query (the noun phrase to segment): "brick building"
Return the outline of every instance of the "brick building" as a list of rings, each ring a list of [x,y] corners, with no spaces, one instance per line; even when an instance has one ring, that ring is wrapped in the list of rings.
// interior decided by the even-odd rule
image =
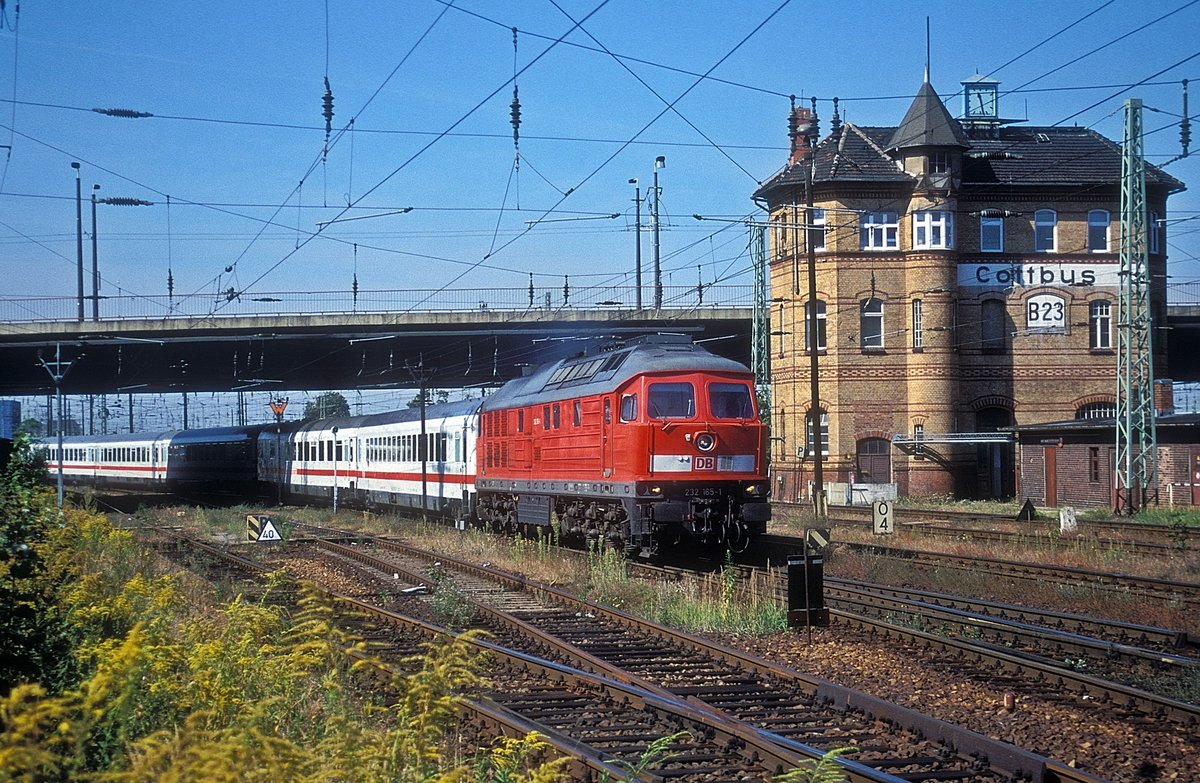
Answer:
[[[1111,418],[1064,421],[1029,425],[1017,428],[1019,497],[1040,506],[1056,507],[1060,505],[1099,508],[1116,508],[1115,421]],[[1192,413],[1183,414],[1165,413],[1156,417],[1158,481],[1158,503],[1162,505],[1200,505],[1200,414]]]
[[[814,113],[802,108],[792,111],[792,151],[787,165],[759,188],[754,198],[769,211],[769,269],[771,292],[772,435],[776,498],[806,498],[813,471],[809,349],[818,350],[821,445],[826,481],[894,485],[902,496],[1010,497],[1016,493],[1012,427],[1023,424],[1111,415],[1115,405],[1116,335],[1121,158],[1120,145],[1086,128],[1017,126],[1000,115],[998,82],[978,75],[964,82],[963,118],[955,120],[927,80],[897,127],[866,127],[840,121],[835,104],[829,135],[817,142]],[[1183,189],[1183,183],[1147,165],[1151,307],[1158,318],[1165,314],[1165,239],[1161,228],[1168,196]],[[816,334],[809,335],[809,256],[816,272]],[[806,179],[811,179],[811,217],[806,220]],[[1159,332],[1155,356],[1166,356]]]

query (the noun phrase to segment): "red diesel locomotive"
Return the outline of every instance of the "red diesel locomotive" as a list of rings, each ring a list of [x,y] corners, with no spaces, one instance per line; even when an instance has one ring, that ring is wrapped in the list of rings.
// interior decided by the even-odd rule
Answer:
[[[480,415],[476,479],[478,518],[496,530],[529,532],[534,528],[555,528],[568,540],[600,540],[631,555],[648,557],[674,548],[743,549],[753,535],[764,531],[770,516],[766,470],[767,432],[756,411],[752,374],[741,364],[712,354],[685,337],[657,335],[608,346],[598,352],[552,363],[508,384],[483,401]]]

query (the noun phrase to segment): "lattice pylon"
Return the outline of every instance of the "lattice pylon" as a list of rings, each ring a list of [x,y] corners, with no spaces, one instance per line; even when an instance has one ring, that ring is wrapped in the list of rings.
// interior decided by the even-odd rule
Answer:
[[[1117,318],[1116,486],[1115,510],[1120,514],[1133,514],[1149,503],[1158,503],[1158,479],[1152,338],[1153,332],[1147,247],[1147,209],[1143,147],[1142,103],[1140,99],[1128,99],[1125,104],[1125,134],[1122,154],[1120,272]]]

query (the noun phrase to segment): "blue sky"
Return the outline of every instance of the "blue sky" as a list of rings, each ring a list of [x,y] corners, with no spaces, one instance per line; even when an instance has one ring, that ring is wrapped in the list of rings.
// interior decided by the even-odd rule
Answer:
[[[0,162],[0,263],[8,296],[75,295],[75,175],[69,164],[80,161],[84,194],[153,200],[154,207],[99,207],[98,222],[103,294],[165,295],[168,266],[178,295],[193,293],[217,303],[226,288],[249,292],[349,290],[355,272],[363,289],[525,287],[532,271],[538,286],[560,287],[567,274],[574,290],[633,281],[633,177],[650,186],[656,156],[662,155],[663,267],[667,284],[749,283],[746,230],[734,223],[693,220],[692,214],[728,219],[756,212],[750,193],[786,161],[788,95],[817,96],[824,131],[837,95],[845,118],[860,125],[897,125],[923,78],[927,14],[931,21],[931,82],[957,116],[959,82],[979,70],[1001,80],[1001,112],[1036,125],[1079,124],[1120,141],[1124,98],[1143,98],[1148,159],[1159,164],[1179,155],[1180,79],[1193,79],[1192,113],[1200,103],[1200,2],[842,2],[807,0],[728,3],[543,0],[247,3],[113,3],[22,1],[17,31],[15,2],[8,0],[0,24],[0,140],[12,153]],[[1200,280],[1199,220],[1173,223],[1168,231],[1172,283]],[[1200,130],[1194,156],[1166,168],[1194,190],[1172,198],[1170,218],[1200,216]],[[519,171],[515,171],[509,108],[514,70],[513,25],[519,29],[515,60],[522,112]],[[326,75],[334,98],[333,132],[327,156],[322,101]],[[104,116],[91,108],[120,108],[155,114],[141,120]]]

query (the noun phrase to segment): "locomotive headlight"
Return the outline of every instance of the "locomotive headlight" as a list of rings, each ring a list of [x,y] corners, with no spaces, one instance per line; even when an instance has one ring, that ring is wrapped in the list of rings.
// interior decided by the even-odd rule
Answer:
[[[745,495],[753,497],[763,494],[765,487],[760,484],[747,484],[744,489]]]
[[[711,433],[707,432],[697,433],[695,440],[695,444],[698,449],[703,452],[711,451],[716,445],[716,437]]]

